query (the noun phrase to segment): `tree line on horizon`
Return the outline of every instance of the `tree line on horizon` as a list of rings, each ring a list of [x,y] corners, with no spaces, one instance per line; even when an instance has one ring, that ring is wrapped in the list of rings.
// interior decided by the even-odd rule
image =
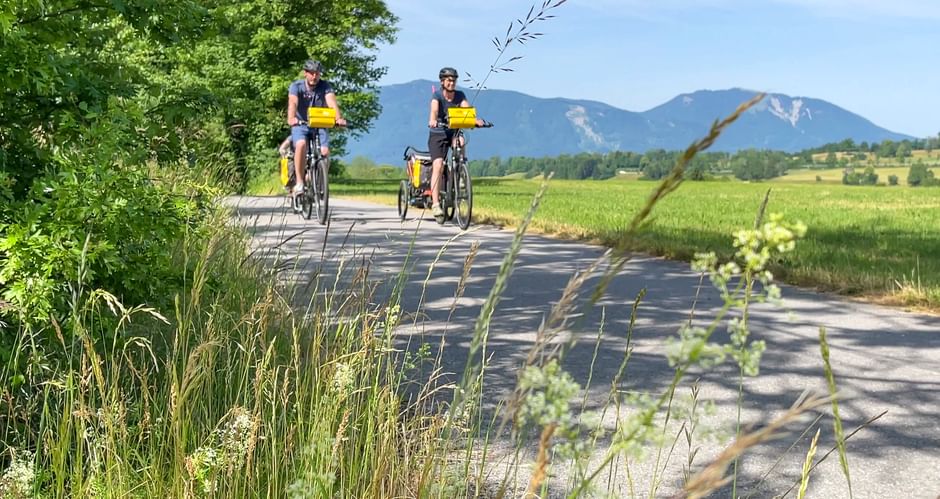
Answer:
[[[732,176],[740,180],[763,180],[778,177],[795,168],[820,168],[849,167],[853,161],[868,161],[878,158],[895,159],[902,163],[912,156],[913,150],[940,151],[940,134],[924,139],[898,141],[886,140],[879,143],[855,142],[849,139],[793,153],[771,150],[747,149],[734,152],[710,152],[698,154],[688,166],[686,176],[691,180],[704,180],[718,176]],[[554,172],[555,178],[580,180],[589,179],[602,180],[626,173],[640,174],[641,178],[653,180],[661,179],[670,172],[682,151],[667,151],[663,149],[655,149],[643,153],[616,151],[605,153],[580,153],[538,158],[518,156],[503,158],[496,156],[486,159],[471,160],[469,164],[470,174],[476,176],[504,176],[521,174],[528,178]],[[820,160],[813,157],[821,153],[827,154]]]

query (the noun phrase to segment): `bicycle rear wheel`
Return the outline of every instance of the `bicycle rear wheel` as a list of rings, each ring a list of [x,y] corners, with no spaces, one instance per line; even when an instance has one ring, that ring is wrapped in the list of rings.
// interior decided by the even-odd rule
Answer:
[[[470,225],[472,213],[472,204],[473,200],[471,179],[467,167],[465,163],[461,163],[457,167],[455,178],[454,199],[454,210],[456,217],[456,222],[462,230],[466,230]]]
[[[322,225],[326,224],[329,216],[329,197],[328,172],[325,160],[321,159],[316,164],[316,175],[314,175],[315,182],[312,194],[313,194],[316,211],[317,221]]]

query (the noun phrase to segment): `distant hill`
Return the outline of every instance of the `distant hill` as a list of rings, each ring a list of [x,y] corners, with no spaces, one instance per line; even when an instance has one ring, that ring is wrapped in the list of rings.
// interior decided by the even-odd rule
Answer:
[[[713,121],[729,114],[741,103],[753,96],[754,92],[742,89],[704,90],[680,95],[661,105],[644,112],[625,111],[600,102],[559,98],[545,99],[507,90],[485,90],[473,101],[481,116],[497,125],[494,129],[471,131],[469,151],[473,158],[524,156],[537,157],[584,152],[606,152],[616,150],[640,152],[658,148],[673,150],[683,149],[706,132]],[[884,129],[857,115],[823,100],[770,93],[763,101],[748,112],[719,138],[711,150],[732,151],[749,148],[770,149],[793,152],[851,138],[857,142],[879,142],[886,139],[899,140],[914,138]],[[409,144],[425,150],[427,141],[427,112],[433,81],[417,80],[412,82],[381,87],[380,100],[383,110],[369,134],[348,144],[349,157],[363,155],[381,163],[400,164],[402,151]]]

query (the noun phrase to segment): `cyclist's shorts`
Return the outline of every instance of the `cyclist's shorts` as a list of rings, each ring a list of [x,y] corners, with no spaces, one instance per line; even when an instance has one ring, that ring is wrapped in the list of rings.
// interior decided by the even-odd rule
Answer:
[[[293,144],[300,140],[305,138],[308,139],[312,138],[311,129],[305,125],[296,125],[291,128],[291,140]],[[329,135],[326,129],[315,129],[319,132],[320,143],[321,147],[329,147]]]
[[[429,133],[428,146],[429,151],[432,161],[439,158],[444,160],[448,148],[452,139],[452,135],[447,133],[438,133],[432,132]]]

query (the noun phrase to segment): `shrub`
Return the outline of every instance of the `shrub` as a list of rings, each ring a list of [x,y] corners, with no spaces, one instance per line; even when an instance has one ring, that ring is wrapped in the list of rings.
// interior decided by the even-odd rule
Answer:
[[[938,184],[938,180],[934,177],[934,173],[930,170],[922,163],[919,162],[911,166],[908,174],[907,181],[910,186],[930,186]]]
[[[895,186],[898,185],[899,179],[897,175],[889,175],[888,179],[889,185]]]
[[[872,166],[868,166],[863,173],[858,173],[850,168],[845,170],[842,180],[842,183],[846,185],[877,185],[878,181],[878,176]]]
[[[0,225],[0,283],[4,288],[1,297],[9,305],[0,312],[4,318],[29,326],[47,324],[50,317],[61,317],[67,308],[70,288],[80,285],[86,289],[105,289],[127,303],[153,303],[154,299],[169,302],[182,276],[172,260],[172,249],[200,216],[198,199],[174,194],[168,187],[153,183],[147,173],[139,169],[96,166],[80,163],[59,165],[57,172],[38,177],[33,183],[26,199],[8,210],[9,221]]]

